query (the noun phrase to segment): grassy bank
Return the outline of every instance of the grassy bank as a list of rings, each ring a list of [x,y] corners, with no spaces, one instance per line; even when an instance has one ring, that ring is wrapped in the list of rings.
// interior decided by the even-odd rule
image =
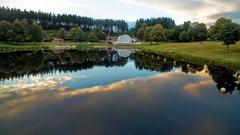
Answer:
[[[18,45],[14,44],[11,44],[0,42],[0,53],[18,52],[25,51],[31,51],[48,50],[52,50],[55,46],[64,45],[76,46],[76,49],[79,50],[87,50],[95,48],[108,48],[109,46],[104,43],[87,43],[71,42],[67,42],[63,44],[59,44],[50,42],[46,42],[36,43],[36,44],[31,42],[29,43],[19,43]]]
[[[210,42],[204,42],[202,46],[199,42],[185,43],[162,43],[158,45],[153,45],[147,44],[139,46],[135,46],[144,52],[151,53],[153,53],[162,55],[166,55],[173,58],[182,60],[199,62],[210,63],[217,65],[225,66],[229,66],[240,67],[240,42],[239,42],[235,45],[230,46],[230,50],[228,52],[226,46],[221,42],[212,42],[208,41]]]

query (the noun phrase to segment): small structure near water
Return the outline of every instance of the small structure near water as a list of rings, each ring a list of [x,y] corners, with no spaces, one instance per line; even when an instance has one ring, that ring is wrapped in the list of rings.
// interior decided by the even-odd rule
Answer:
[[[129,35],[125,34],[120,36],[119,36],[117,40],[118,41],[113,44],[130,44],[134,42],[134,41]]]
[[[60,38],[55,38],[51,41],[54,43],[57,43],[62,44],[66,41],[65,40]]]
[[[141,42],[137,42],[137,40],[133,38],[126,34],[119,36],[116,42],[114,42],[114,45],[132,45],[141,44]]]

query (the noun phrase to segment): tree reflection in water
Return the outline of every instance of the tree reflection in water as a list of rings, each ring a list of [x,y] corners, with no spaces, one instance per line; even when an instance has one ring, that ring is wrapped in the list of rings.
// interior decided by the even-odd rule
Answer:
[[[129,59],[134,60],[136,68],[140,70],[144,70],[164,72],[169,72],[174,69],[181,68],[182,72],[189,73],[194,73],[203,71],[205,67],[204,64],[189,63],[182,61],[176,61],[173,59],[153,54],[140,53],[136,53],[132,55],[128,58],[124,58],[119,56],[116,51],[110,50],[105,50],[97,51],[99,50],[81,51],[73,50],[71,51],[67,51],[63,53],[56,54],[52,52],[21,52],[14,53],[0,54],[0,80],[2,81],[11,79],[24,77],[24,76],[48,74],[56,72],[74,72],[93,68],[95,66],[102,66],[109,67],[118,66],[122,66],[126,65]],[[205,70],[213,79],[217,84],[218,91],[224,94],[231,93],[236,90],[240,90],[239,77],[239,73],[235,70],[217,66],[211,65],[207,65],[207,70]]]
[[[120,57],[113,51],[68,51],[63,53],[57,54],[53,54],[55,53],[48,51],[50,52],[26,52],[16,53],[0,54],[0,80],[2,81],[10,79],[19,78],[26,76],[44,74],[48,74],[53,73],[57,71],[62,72],[71,72],[84,70],[93,68],[95,66],[103,66],[107,67],[120,66],[124,66],[127,62],[128,58],[124,58]]]
[[[210,74],[209,75],[213,78],[213,81],[217,83],[217,89],[218,89],[220,93],[224,94],[228,93],[232,93],[233,91],[238,90],[240,91],[240,82],[239,78],[240,76],[239,72],[237,75],[237,70],[229,69],[223,67],[211,65],[206,65],[208,69],[204,70],[204,64],[188,63],[189,62],[179,61],[175,61],[174,59],[163,57],[165,56],[160,56],[152,54],[141,53],[137,53],[135,57],[135,63],[137,68],[141,70],[143,69],[148,70],[165,72],[169,72],[175,68],[180,67],[182,70],[182,72],[189,73],[194,73],[203,71]]]

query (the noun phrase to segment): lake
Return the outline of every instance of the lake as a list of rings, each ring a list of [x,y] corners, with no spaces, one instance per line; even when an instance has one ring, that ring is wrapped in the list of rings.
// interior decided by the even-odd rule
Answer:
[[[240,111],[240,73],[238,69],[230,69],[218,66],[202,64],[191,63],[184,61],[177,61],[167,57],[143,53],[131,50],[108,50],[99,50],[79,51],[75,50],[60,52],[21,52],[0,54],[0,135],[7,135],[73,135],[144,135],[177,134],[188,135],[197,134],[201,135],[206,134],[216,134],[220,135],[233,134],[240,135],[240,116],[238,116]]]

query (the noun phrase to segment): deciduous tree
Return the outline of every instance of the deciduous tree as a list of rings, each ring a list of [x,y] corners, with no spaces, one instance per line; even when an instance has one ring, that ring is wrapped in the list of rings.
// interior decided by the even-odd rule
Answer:
[[[72,28],[70,31],[70,36],[73,41],[79,41],[81,42],[85,41],[85,34],[83,30],[79,27],[75,27],[76,28]]]
[[[159,24],[158,24],[154,26],[151,32],[151,37],[150,37],[152,41],[155,41],[157,45],[158,43],[158,42],[167,40],[166,39],[165,35],[165,31],[163,27]]]
[[[64,28],[60,28],[58,32],[58,37],[64,39],[65,39],[66,33]]]
[[[87,38],[89,42],[97,42],[97,37],[95,33],[93,32],[91,32],[89,33]]]
[[[180,33],[182,34],[179,35],[179,40],[180,40],[184,42],[189,41],[189,36],[188,32],[184,31]]]
[[[195,41],[201,41],[201,43],[202,45],[202,41],[203,41],[207,40],[207,36],[208,32],[206,25],[204,23],[200,23],[196,22],[192,24],[192,28],[191,28],[190,32],[192,36],[192,40]]]
[[[44,32],[41,26],[40,26],[35,23],[33,23],[30,27],[30,31],[29,29],[31,40],[34,41],[36,43],[37,42],[41,42],[43,40],[44,36]]]
[[[237,41],[239,41],[239,36],[240,30],[238,26],[238,24],[233,23],[229,22],[225,24],[221,27],[220,32],[220,39],[225,42],[223,43],[227,46],[227,50],[229,50],[229,45],[234,44],[236,44]]]

